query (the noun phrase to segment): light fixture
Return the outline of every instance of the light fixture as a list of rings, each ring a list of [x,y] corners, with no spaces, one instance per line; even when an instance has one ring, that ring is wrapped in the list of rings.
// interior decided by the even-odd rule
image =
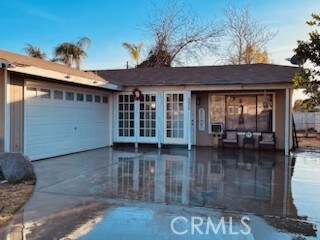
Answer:
[[[137,88],[135,88],[132,93],[133,93],[135,100],[140,100],[142,96],[142,95],[141,91]]]
[[[5,59],[1,58],[0,59],[0,68],[4,68],[2,69],[7,68],[13,68],[16,66],[12,63],[11,63]]]
[[[16,66],[14,64],[10,63],[7,65],[7,68],[15,68]]]
[[[263,108],[266,108],[264,109],[268,108],[268,103],[266,97],[266,90],[264,90],[264,95]]]

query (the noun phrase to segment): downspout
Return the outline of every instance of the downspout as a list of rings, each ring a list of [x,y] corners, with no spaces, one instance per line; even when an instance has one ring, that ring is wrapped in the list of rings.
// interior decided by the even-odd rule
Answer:
[[[9,99],[10,95],[9,90],[9,74],[7,69],[5,66],[4,71],[4,150],[5,152],[9,152],[10,150],[10,110]]]
[[[285,156],[289,156],[290,152],[290,131],[289,133],[290,129],[290,95],[289,88],[286,88],[285,91]]]

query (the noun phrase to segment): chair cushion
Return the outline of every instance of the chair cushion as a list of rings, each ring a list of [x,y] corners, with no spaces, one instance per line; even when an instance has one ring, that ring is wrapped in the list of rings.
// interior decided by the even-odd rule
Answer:
[[[267,142],[274,142],[274,140],[273,133],[262,133],[262,141]]]
[[[237,143],[237,140],[227,139],[223,139],[223,142],[228,143]]]
[[[237,132],[233,131],[226,131],[226,139],[228,140],[232,140],[237,141]]]
[[[273,145],[276,143],[273,141],[261,141],[258,143],[262,144],[269,145]]]

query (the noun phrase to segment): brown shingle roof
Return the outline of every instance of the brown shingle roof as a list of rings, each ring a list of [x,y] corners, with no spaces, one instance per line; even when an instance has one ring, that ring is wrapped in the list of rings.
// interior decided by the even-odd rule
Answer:
[[[120,70],[97,70],[98,75],[115,84],[119,84],[125,86],[157,86],[188,85],[210,85],[233,84],[256,84],[279,83],[291,83],[294,75],[299,71],[299,67],[295,67],[267,64],[252,64],[248,65],[231,65],[213,66],[191,67],[140,68],[136,69]]]
[[[69,75],[73,75],[76,76],[93,80],[102,81],[106,81],[100,77],[92,72],[87,72],[83,71],[73,68],[68,67],[64,65],[43,60],[27,56],[14,53],[3,50],[0,49],[0,59],[3,59],[15,65],[31,66],[47,70],[58,72]]]

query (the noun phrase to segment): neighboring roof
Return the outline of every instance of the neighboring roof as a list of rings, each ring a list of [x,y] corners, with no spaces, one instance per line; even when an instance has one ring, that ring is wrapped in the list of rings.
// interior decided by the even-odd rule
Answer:
[[[0,49],[0,59],[4,59],[10,63],[19,67],[33,67],[40,68],[46,70],[62,73],[66,75],[71,75],[87,79],[106,82],[106,80],[100,77],[94,73],[92,72],[87,72],[83,71],[60,64],[35,58],[10,52],[3,50]]]
[[[174,67],[152,68],[143,68],[119,70],[99,70],[95,71],[99,75],[110,82],[115,84],[119,84],[125,86],[166,86],[189,85],[216,85],[239,84],[259,84],[282,83],[291,83],[294,76],[300,69],[296,67],[285,66],[269,64],[248,64],[246,65],[231,65],[211,66],[189,67]]]

